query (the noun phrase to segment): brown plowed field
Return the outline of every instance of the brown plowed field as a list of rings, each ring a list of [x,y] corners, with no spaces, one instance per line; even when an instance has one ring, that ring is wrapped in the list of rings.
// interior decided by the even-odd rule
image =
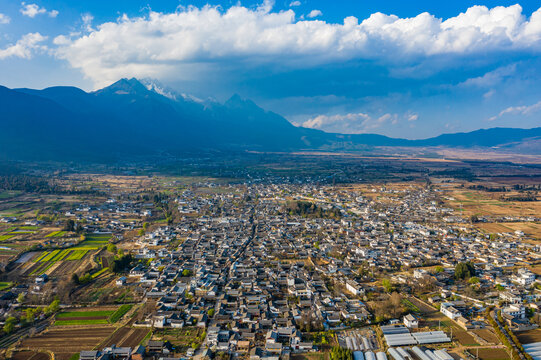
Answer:
[[[126,338],[125,338],[119,346],[130,347],[134,347],[138,345],[145,337],[149,332],[150,330],[147,328],[133,328],[131,334]]]
[[[112,334],[114,327],[110,326],[96,326],[94,327],[84,327],[76,328],[72,327],[66,328],[54,328],[35,337],[24,340],[21,347],[29,348],[39,350],[49,350],[55,353],[56,358],[61,360],[66,359],[75,353],[81,350],[91,350],[106,338]]]
[[[104,344],[103,347],[108,347],[114,345],[118,345],[123,338],[130,332],[131,328],[127,327],[121,327],[123,328],[119,328]]]
[[[50,360],[50,356],[48,355],[49,354],[30,351],[19,351],[14,353],[10,359],[13,360]]]

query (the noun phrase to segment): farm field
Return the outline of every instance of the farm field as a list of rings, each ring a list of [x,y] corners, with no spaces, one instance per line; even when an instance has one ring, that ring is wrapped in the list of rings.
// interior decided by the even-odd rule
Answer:
[[[85,240],[80,243],[71,249],[86,250],[97,250],[107,245],[112,236],[108,234],[88,234],[85,239]]]
[[[134,306],[129,304],[125,304],[118,307],[109,307],[96,310],[92,310],[84,311],[86,310],[63,311],[56,315],[54,326],[81,325],[90,325],[116,323]]]
[[[46,353],[31,351],[18,351],[12,354],[11,360],[49,360],[50,356]]]
[[[474,350],[470,349],[470,353],[474,355],[474,356],[477,355],[477,351],[478,351],[479,359],[482,360],[505,360],[510,359],[506,350],[502,348],[479,348],[478,350]]]
[[[446,189],[445,196],[447,205],[453,208],[458,212],[465,216],[478,215],[482,216],[486,215],[503,216],[535,216],[541,212],[541,201],[532,202],[508,201],[501,200],[502,193],[506,196],[510,196],[514,194],[513,192],[499,193],[501,192],[489,192],[478,190],[466,189],[456,187],[452,189]]]
[[[516,332],[515,334],[519,340],[522,344],[527,344],[537,342],[541,342],[541,329],[535,329],[533,330],[524,331],[520,332]]]
[[[498,338],[494,333],[494,332],[486,328],[485,329],[473,330],[471,331],[489,343],[495,344],[499,344],[500,342]]]
[[[537,239],[541,239],[541,224],[533,222],[508,222],[504,223],[481,223],[475,224],[475,227],[480,229],[485,232],[490,233],[513,233],[518,230],[523,232],[527,236],[533,237]]]
[[[0,291],[6,290],[6,289],[10,288],[13,284],[10,282],[0,282]]]
[[[55,326],[76,325],[108,324],[110,316],[114,314],[116,310],[98,310],[94,311],[70,311],[62,312],[56,315]]]
[[[74,354],[84,350],[91,350],[102,342],[113,333],[115,327],[102,325],[100,326],[78,327],[54,327],[32,338],[25,339],[21,344],[21,348],[26,348],[43,351],[47,350],[51,351],[55,354],[55,358],[61,360],[68,360]]]

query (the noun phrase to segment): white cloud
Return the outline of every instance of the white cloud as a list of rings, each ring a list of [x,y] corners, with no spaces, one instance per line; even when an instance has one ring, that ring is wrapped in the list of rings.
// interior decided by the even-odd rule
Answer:
[[[418,120],[419,117],[418,114],[411,114],[407,116],[407,120],[411,122]]]
[[[528,115],[541,111],[541,101],[531,105],[525,106],[517,106],[509,107],[501,111],[500,112],[499,114],[488,119],[489,121],[493,121],[498,119],[508,114]]]
[[[11,45],[4,49],[0,49],[0,60],[2,60],[11,57],[15,57],[27,59],[30,59],[35,51],[40,51],[46,50],[46,46],[40,44],[48,38],[43,36],[39,33],[28,33],[20,38],[15,44]]]
[[[298,1],[292,1],[289,6],[290,7],[296,7],[301,5],[301,2],[297,0]]]
[[[323,130],[327,132],[333,132],[354,134],[358,134],[376,130],[387,123],[395,125],[398,121],[398,115],[387,113],[378,117],[373,117],[365,113],[350,113],[348,114],[326,115],[319,115],[302,123],[303,127]]]
[[[92,27],[92,22],[94,19],[94,18],[90,13],[86,13],[81,16],[82,22],[83,20],[83,25],[86,31],[90,32],[95,30]]]
[[[512,64],[507,66],[501,67],[487,73],[482,76],[468,79],[458,86],[473,86],[482,88],[491,87],[499,84],[505,79],[513,76],[516,72],[516,64]]]
[[[40,14],[47,14],[51,17],[56,17],[59,13],[57,10],[47,11],[47,9],[41,7],[36,4],[26,4],[24,1],[20,4],[22,5],[21,12],[24,16],[29,16],[27,17],[33,18]]]
[[[11,20],[10,17],[2,13],[0,13],[0,24],[6,24],[10,23]]]
[[[312,10],[307,16],[309,18],[314,18],[319,17],[323,15],[322,11],[315,9],[316,10]]]
[[[150,12],[147,16],[131,18],[124,15],[114,22],[103,23],[79,36],[63,36],[56,53],[58,57],[65,59],[75,68],[79,69],[99,87],[126,76],[178,79],[193,73],[193,67],[213,65],[224,59],[230,64],[257,66],[279,62],[285,68],[299,68],[358,59],[375,60],[412,67],[436,55],[449,54],[460,56],[479,55],[486,59],[487,53],[524,52],[539,54],[541,50],[541,8],[527,18],[519,5],[490,8],[482,6],[471,7],[466,12],[445,21],[425,12],[409,19],[377,13],[360,22],[356,17],[348,17],[341,23],[330,23],[320,20],[297,20],[294,10],[272,12],[273,1],[266,1],[255,9],[238,5],[225,10],[212,6],[183,8],[174,13]]]

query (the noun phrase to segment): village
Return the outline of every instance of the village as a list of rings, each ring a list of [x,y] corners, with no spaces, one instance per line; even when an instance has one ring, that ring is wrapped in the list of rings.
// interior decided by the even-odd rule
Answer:
[[[53,221],[2,217],[10,235],[18,231],[37,232],[44,227],[59,227],[56,233],[17,255],[17,260],[3,263],[6,286],[1,299],[5,338],[0,343],[16,360],[50,352],[60,359],[214,359],[244,358],[274,360],[283,359],[428,360],[475,359],[488,360],[537,358],[536,343],[541,341],[541,282],[536,273],[541,260],[539,239],[522,231],[488,233],[475,226],[474,218],[448,202],[450,196],[443,187],[420,183],[341,186],[253,181],[226,185],[208,181],[167,194],[150,197],[115,191],[93,202],[73,203]],[[501,216],[481,213],[475,223],[502,222],[537,224],[541,220],[533,215]],[[80,337],[97,332],[86,345],[69,343],[68,332]],[[22,318],[30,311],[21,309],[42,309],[29,320]],[[13,273],[25,280],[13,283]],[[46,339],[67,338],[66,343]]]

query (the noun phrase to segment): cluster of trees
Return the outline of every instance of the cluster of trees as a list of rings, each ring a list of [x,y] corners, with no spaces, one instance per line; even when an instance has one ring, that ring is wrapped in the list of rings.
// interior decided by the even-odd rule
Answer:
[[[510,201],[526,202],[537,201],[537,192],[531,192],[529,191],[523,194],[519,194],[511,196],[502,196],[501,199],[503,201]]]
[[[290,201],[285,205],[285,210],[289,215],[293,216],[293,215],[306,217],[323,218],[330,218],[337,219],[341,218],[341,211],[337,208],[328,209],[328,210],[322,208],[314,203],[306,201]]]
[[[322,321],[318,319],[311,314],[303,313],[300,320],[297,321],[297,325],[302,332],[311,332],[316,331],[320,332],[324,330],[324,327]]]
[[[87,273],[80,277],[75,273],[72,276],[72,282],[77,285],[83,285],[88,283],[92,281],[93,279],[91,274],[89,273]]]
[[[456,280],[463,280],[468,279],[471,277],[475,276],[475,268],[472,262],[468,261],[469,262],[462,262],[458,264],[455,268],[455,273],[454,275]]]
[[[384,300],[378,301],[373,302],[372,309],[376,322],[380,322],[384,321],[388,319],[397,318],[404,314],[406,310],[402,303],[402,298],[400,294],[394,291],[389,297]]]
[[[58,299],[54,299],[47,307],[42,307],[28,308],[24,310],[25,318],[18,319],[13,316],[7,318],[2,329],[5,334],[10,334],[14,331],[17,324],[21,322],[24,324],[30,324],[34,322],[37,317],[41,314],[49,315],[54,313],[59,310],[60,301]]]
[[[42,193],[51,193],[55,192],[56,188],[51,186],[48,181],[46,181],[42,178],[32,176],[24,175],[7,175],[5,176],[0,176],[0,190],[15,190],[27,192]]]
[[[133,259],[130,253],[129,254],[119,256],[112,262],[111,267],[111,271],[115,273],[123,272],[127,268],[129,267]]]
[[[336,346],[334,347],[333,347],[330,353],[330,360],[353,360],[353,354],[352,350],[351,350],[337,346]]]
[[[81,234],[84,230],[83,226],[79,223],[76,223],[73,219],[69,219],[65,222],[63,230],[66,231],[74,232],[78,234]]]

